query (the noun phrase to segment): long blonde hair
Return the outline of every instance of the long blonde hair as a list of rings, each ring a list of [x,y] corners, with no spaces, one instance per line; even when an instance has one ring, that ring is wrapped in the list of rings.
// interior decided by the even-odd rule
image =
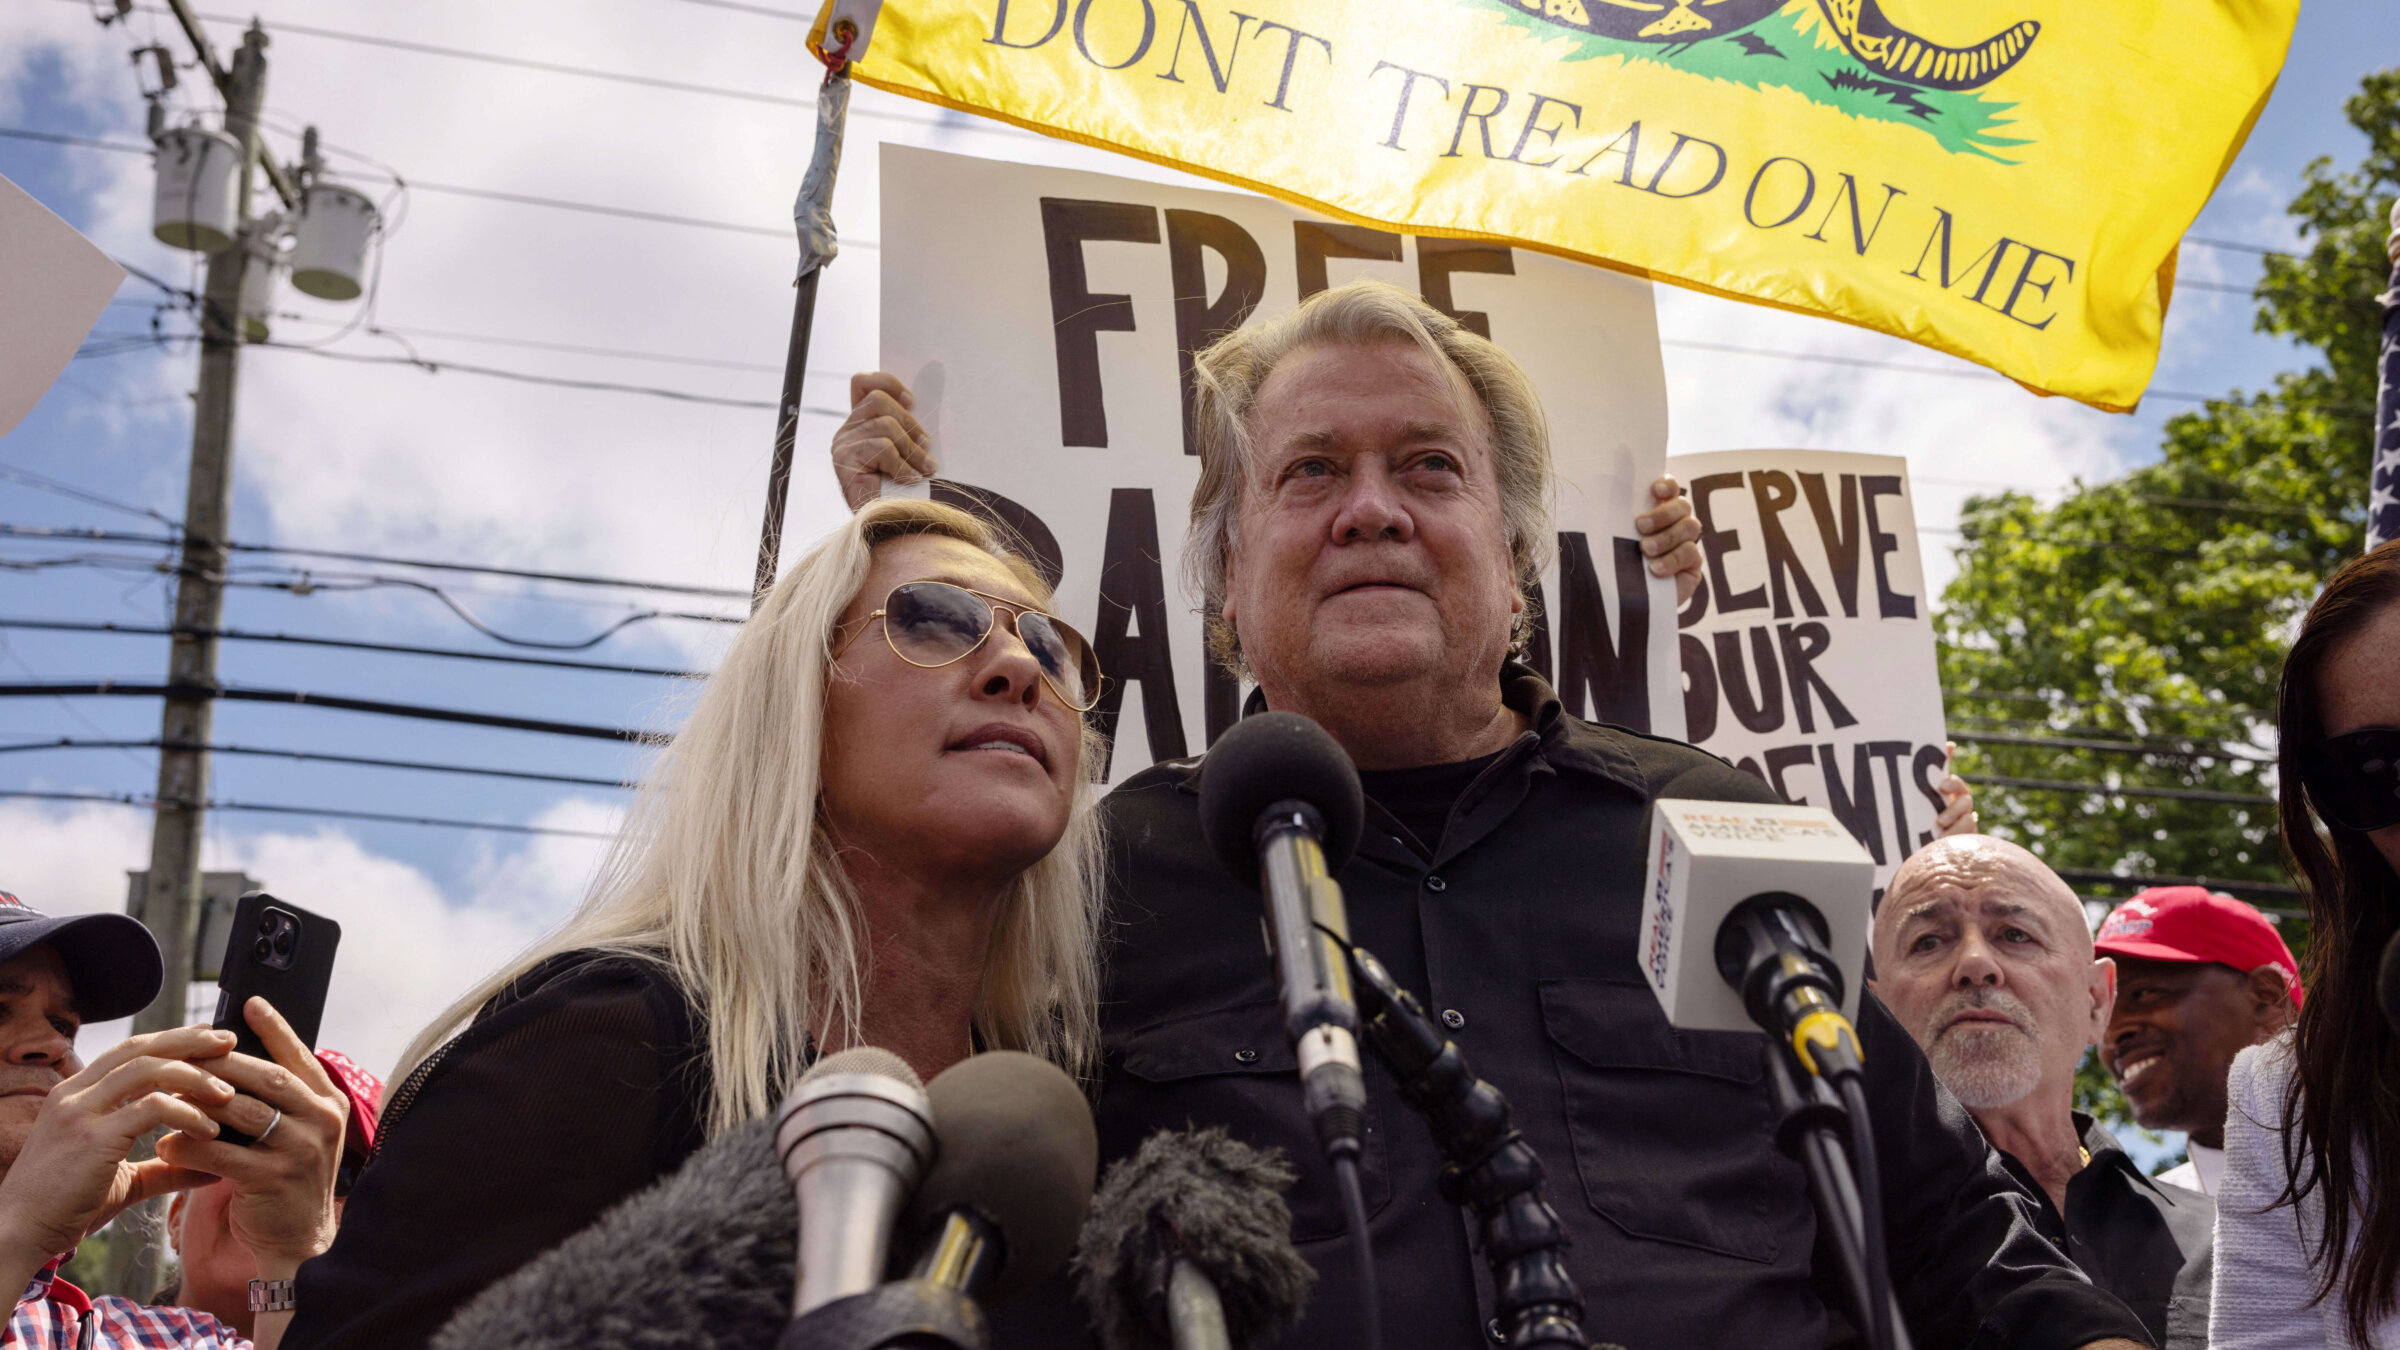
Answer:
[[[859,900],[838,863],[818,802],[829,669],[839,622],[865,582],[878,544],[914,534],[955,538],[999,557],[1038,603],[1050,602],[1049,587],[989,524],[959,509],[929,501],[883,500],[870,504],[796,563],[771,590],[713,673],[674,742],[662,751],[586,898],[566,922],[446,1008],[406,1049],[398,1082],[473,1019],[480,1008],[539,963],[564,952],[591,950],[653,961],[665,968],[698,1012],[713,1077],[705,1124],[710,1136],[770,1110],[804,1068],[813,1031],[859,1026],[867,933]],[[1025,1050],[1084,1074],[1096,1058],[1098,839],[1089,726],[1066,834],[1055,848],[1013,882],[1001,900],[972,1023],[984,1047]]]

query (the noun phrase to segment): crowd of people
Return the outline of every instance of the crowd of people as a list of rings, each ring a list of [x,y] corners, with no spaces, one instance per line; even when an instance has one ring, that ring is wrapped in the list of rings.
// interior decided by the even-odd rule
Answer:
[[[75,1028],[144,1007],[160,983],[156,945],[123,916],[50,917],[0,896],[0,1282],[19,1281],[5,1347],[423,1347],[465,1306],[776,1101],[816,1057],[862,1044],[893,1050],[924,1078],[984,1049],[1040,1054],[1089,1084],[1105,1162],[1161,1128],[1216,1124],[1293,1162],[1292,1234],[1319,1280],[1292,1345],[1358,1344],[1348,1225],[1305,1118],[1252,897],[1221,869],[1197,822],[1208,757],[1156,765],[1102,796],[1092,782],[1097,659],[1001,529],[955,507],[877,495],[935,468],[905,384],[862,375],[832,455],[855,514],[771,587],[663,755],[586,900],[564,925],[458,999],[405,1052],[391,1096],[341,1057],[308,1049],[263,1001],[242,1010],[271,1061],[202,1026],[137,1036],[81,1063]],[[1627,1346],[1847,1344],[1854,1338],[1801,1168],[1777,1149],[1761,1039],[1669,1027],[1634,962],[1650,803],[1665,797],[1774,802],[1767,784],[1694,747],[1576,718],[1521,656],[1550,529],[1548,430],[1531,382],[1506,352],[1398,289],[1361,282],[1224,337],[1195,359],[1200,474],[1187,553],[1214,656],[1256,686],[1248,706],[1303,713],[1329,730],[1362,771],[1369,828],[1343,878],[1352,929],[1510,1097],[1518,1126],[1545,1162],[1595,1336]],[[2377,1004],[2378,964],[2400,921],[2400,549],[2385,545],[2331,577],[2292,645],[2278,717],[2282,840],[2308,891],[2307,974],[2257,910],[2193,887],[2143,892],[2098,926],[2038,853],[1978,832],[1966,785],[1952,782],[1941,836],[1897,869],[1877,911],[1860,1030],[1895,1298],[1921,1346],[2400,1346],[2400,1155],[2400,1049]],[[1365,1216],[1397,1345],[1463,1347],[1497,1337],[1493,1293],[1440,1186],[1443,1161],[1380,1071],[1368,1074]],[[79,1243],[131,1203],[171,1193],[182,1282],[148,1302],[85,1296],[57,1273]],[[2143,1126],[2187,1132],[2189,1162],[2153,1177],[2073,1102],[2076,1070],[2094,1045]],[[1002,1347],[1085,1345],[1085,1319],[1061,1277],[993,1310]],[[1690,590],[1702,561],[1688,503],[1663,479],[1636,525],[1652,568]]]

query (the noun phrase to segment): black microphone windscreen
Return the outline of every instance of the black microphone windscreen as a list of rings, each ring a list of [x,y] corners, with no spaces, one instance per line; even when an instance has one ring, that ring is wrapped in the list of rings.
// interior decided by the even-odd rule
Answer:
[[[1005,1261],[990,1287],[979,1295],[986,1303],[1004,1300],[1048,1275],[1068,1258],[1090,1205],[1097,1169],[1097,1138],[1090,1106],[1072,1077],[1043,1059],[1014,1051],[992,1051],[966,1059],[935,1077],[927,1087],[939,1142],[939,1159],[918,1186],[901,1231],[922,1235],[947,1209],[970,1207],[1000,1228]]]
[[[1254,832],[1260,814],[1285,799],[1305,802],[1317,811],[1325,826],[1321,842],[1328,873],[1338,873],[1356,849],[1364,819],[1364,797],[1353,762],[1336,740],[1313,720],[1293,713],[1267,712],[1241,719],[1210,746],[1202,762],[1199,792],[1202,831],[1222,863],[1234,876],[1255,887],[1258,883],[1259,861]]]
[[[1316,1273],[1298,1253],[1290,1237],[1291,1216],[1283,1195],[1297,1176],[1279,1150],[1261,1150],[1236,1141],[1223,1128],[1153,1133],[1133,1155],[1112,1166],[1093,1201],[1075,1257],[1080,1293],[1106,1350],[1136,1350],[1171,1344],[1171,1332],[1151,1303],[1152,1291],[1165,1288],[1168,1263],[1185,1258],[1207,1276],[1220,1297],[1230,1341],[1236,1348],[1267,1343],[1295,1323],[1305,1307]]]
[[[577,1234],[469,1301],[431,1342],[432,1350],[584,1350],[597,1345],[635,1350],[774,1350],[791,1317],[793,1276],[797,1259],[797,1202],[775,1154],[772,1117],[741,1124],[702,1148],[671,1176],[628,1199]]]
[[[2377,996],[2380,1009],[2387,1020],[2396,1030],[2400,1030],[2400,933],[2396,933],[2387,943],[2381,958],[2377,987]]]

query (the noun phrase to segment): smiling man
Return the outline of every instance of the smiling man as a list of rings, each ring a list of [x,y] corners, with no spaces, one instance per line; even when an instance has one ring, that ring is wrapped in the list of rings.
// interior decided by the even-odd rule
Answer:
[[[2096,948],[2118,965],[2118,998],[2100,1049],[2102,1063],[2117,1078],[2137,1121],[2146,1128],[2187,1132],[2188,1161],[2160,1178],[2215,1196],[2222,1169],[2230,1066],[2240,1050],[2272,1039],[2297,1018],[2303,994],[2293,956],[2277,931],[2259,911],[2237,899],[2193,886],[2147,889],[2113,911],[2101,927]]]
[[[2013,1172],[2042,1198],[2037,1226],[2099,1285],[2123,1299],[2168,1350],[2206,1345],[2214,1207],[2203,1194],[2146,1177],[2102,1125],[2072,1109],[2074,1077],[2087,1049],[2102,1039],[2117,995],[2117,970],[2110,959],[2096,955],[2082,906],[2067,884],[2028,851],[1985,835],[1936,840],[1897,869],[1876,913],[1871,941],[1876,975],[1869,987],[1922,1045],[1935,1074],[1967,1109]]]

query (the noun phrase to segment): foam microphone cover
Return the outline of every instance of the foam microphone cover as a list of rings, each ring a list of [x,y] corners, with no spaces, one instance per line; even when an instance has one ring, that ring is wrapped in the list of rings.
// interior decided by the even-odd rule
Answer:
[[[939,1145],[939,1158],[920,1184],[899,1229],[922,1237],[944,1213],[956,1207],[971,1208],[996,1226],[1003,1236],[1004,1262],[990,1286],[976,1293],[987,1304],[1005,1300],[1049,1275],[1067,1260],[1088,1211],[1097,1171],[1097,1137],[1090,1107],[1075,1081],[1055,1065],[1030,1054],[994,1050],[959,1062],[927,1084]]]
[[[1151,1300],[1152,1291],[1164,1287],[1168,1264],[1179,1258],[1192,1262],[1218,1291],[1229,1340],[1236,1349],[1267,1344],[1295,1323],[1306,1306],[1316,1273],[1297,1252],[1290,1237],[1291,1217],[1283,1195],[1297,1177],[1280,1150],[1254,1148],[1233,1139],[1222,1127],[1202,1130],[1156,1132],[1131,1156],[1113,1165],[1095,1198],[1075,1256],[1079,1291],[1106,1350],[1135,1350],[1172,1344],[1172,1332]]]
[[[431,1344],[437,1350],[584,1350],[596,1345],[636,1350],[775,1350],[791,1316],[799,1218],[796,1197],[776,1152],[774,1114],[736,1127],[700,1149],[674,1174],[625,1200],[582,1231],[487,1289],[463,1307]],[[821,1058],[801,1081],[836,1073],[879,1073],[919,1088],[918,1076],[897,1055],[864,1046]]]
[[[635,1350],[774,1350],[790,1317],[797,1255],[797,1201],[776,1154],[772,1116],[744,1123],[705,1146],[671,1176],[620,1203],[590,1226],[484,1291],[460,1310],[430,1344],[436,1350],[585,1350],[596,1345]]]
[[[1259,883],[1259,859],[1254,834],[1259,815],[1280,801],[1297,800],[1311,805],[1323,820],[1322,846],[1328,873],[1338,874],[1356,849],[1364,819],[1364,799],[1355,766],[1340,744],[1312,720],[1294,713],[1266,712],[1242,719],[1210,746],[1201,764],[1200,815],[1203,833],[1225,868],[1236,878],[1255,888]]]

